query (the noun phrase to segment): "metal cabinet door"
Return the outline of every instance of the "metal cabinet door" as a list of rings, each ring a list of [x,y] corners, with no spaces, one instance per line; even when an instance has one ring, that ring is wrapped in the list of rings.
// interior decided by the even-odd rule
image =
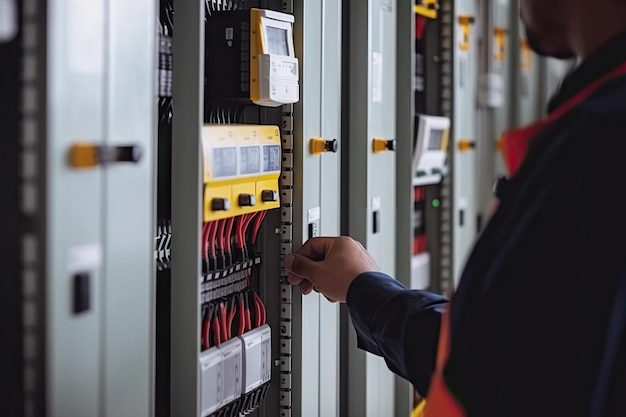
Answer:
[[[349,1],[349,62],[347,87],[349,92],[347,119],[349,135],[348,177],[344,191],[348,197],[345,209],[348,233],[363,244],[370,252],[382,271],[394,277],[396,254],[396,154],[390,150],[374,154],[373,145],[375,140],[396,140],[395,114],[396,96],[396,2],[391,0],[373,0],[365,1]],[[349,338],[347,356],[341,359],[348,362],[347,373],[347,391],[348,413],[352,416],[369,416],[394,415],[395,389],[394,377],[382,359],[360,351],[357,347],[353,329],[348,326]]]
[[[105,104],[105,0],[86,1],[60,0],[47,4],[47,74],[41,74],[40,80],[47,85],[47,112],[46,170],[39,175],[46,177],[47,197],[46,235],[47,261],[46,301],[47,335],[47,410],[50,417],[90,417],[98,414],[103,386],[100,371],[102,352],[102,299],[103,277],[101,268],[103,229],[103,172],[99,169],[77,170],[68,165],[69,150],[77,141],[87,141],[101,146],[105,133],[104,122]],[[87,292],[89,305],[85,311],[75,313],[74,286],[81,280],[89,287]],[[24,106],[31,106],[38,98],[36,89],[24,102]]]
[[[106,101],[105,138],[107,146],[133,146],[140,155],[138,162],[111,163],[103,169],[103,245],[106,256],[103,270],[102,307],[102,353],[101,357],[103,381],[102,417],[153,417],[153,392],[154,288],[155,181],[154,155],[156,98],[155,83],[156,55],[155,50],[155,2],[151,0],[107,0],[108,19],[106,76]]]
[[[452,162],[453,180],[452,204],[453,212],[453,275],[455,284],[457,283],[469,252],[477,235],[476,186],[476,153],[473,149],[463,150],[458,146],[464,141],[475,143],[477,131],[476,120],[478,75],[477,71],[479,58],[476,32],[481,22],[476,21],[470,25],[467,50],[463,48],[464,38],[461,21],[465,17],[476,18],[477,12],[476,0],[467,1],[461,0],[455,0],[454,11],[454,44],[453,48],[454,64],[453,77],[455,85],[453,96],[454,105],[452,125],[453,138],[452,145],[453,158]]]
[[[294,106],[293,150],[293,251],[311,237],[339,235],[340,169],[340,153],[343,145],[340,137],[341,97],[341,45],[339,41],[341,34],[341,2],[324,0],[316,2],[294,2],[296,53],[300,60],[301,101]],[[290,401],[293,416],[317,417],[336,416],[339,411],[338,385],[339,381],[339,317],[338,306],[329,303],[317,293],[302,297],[296,288],[292,292],[292,373],[291,378],[292,388]],[[313,137],[338,141],[338,152],[315,154],[310,153],[310,142]]]

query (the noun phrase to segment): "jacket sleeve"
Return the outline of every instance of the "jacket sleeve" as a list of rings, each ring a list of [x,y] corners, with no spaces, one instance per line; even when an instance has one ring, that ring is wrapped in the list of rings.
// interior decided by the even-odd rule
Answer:
[[[409,290],[397,281],[382,273],[364,273],[357,277],[350,286],[347,296],[347,304],[354,327],[357,333],[358,347],[376,355],[383,357],[391,371],[410,381],[422,397],[426,395],[434,369],[441,317],[447,305],[447,300],[442,296],[425,291]]]

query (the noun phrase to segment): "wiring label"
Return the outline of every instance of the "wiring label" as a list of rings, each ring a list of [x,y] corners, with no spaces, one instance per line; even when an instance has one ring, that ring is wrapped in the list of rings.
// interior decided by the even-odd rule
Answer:
[[[71,247],[68,249],[66,261],[66,270],[71,274],[79,272],[92,271],[100,266],[102,259],[101,247],[97,244],[88,244],[79,246]]]

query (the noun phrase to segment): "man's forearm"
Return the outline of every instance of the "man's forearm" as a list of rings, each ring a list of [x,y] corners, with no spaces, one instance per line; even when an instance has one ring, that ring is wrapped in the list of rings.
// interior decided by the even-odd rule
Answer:
[[[441,317],[447,305],[447,301],[444,297],[427,291],[409,290],[397,281],[382,273],[365,273],[356,278],[348,290],[347,303],[353,324],[357,332],[358,344],[360,348],[384,358],[390,370],[410,381],[421,395],[425,395],[434,369]]]

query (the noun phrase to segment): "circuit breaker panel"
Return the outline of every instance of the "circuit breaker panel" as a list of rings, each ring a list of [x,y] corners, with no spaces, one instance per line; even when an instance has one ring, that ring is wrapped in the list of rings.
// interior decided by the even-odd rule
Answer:
[[[198,3],[161,1],[160,35],[161,53],[160,65],[159,188],[159,225],[156,259],[160,267],[157,310],[171,311],[157,316],[157,415],[184,417],[233,415],[300,416],[333,416],[337,411],[338,366],[326,370],[322,363],[335,363],[338,349],[338,310],[316,296],[304,298],[286,282],[281,259],[310,238],[322,233],[338,235],[338,177],[339,109],[332,116],[333,103],[339,103],[340,60],[335,41],[318,30],[323,21],[338,34],[340,17],[330,6],[311,2],[299,9],[283,1],[210,1]],[[322,201],[322,186],[337,197]],[[322,156],[313,144],[323,142]],[[331,65],[320,65],[320,56]]]

